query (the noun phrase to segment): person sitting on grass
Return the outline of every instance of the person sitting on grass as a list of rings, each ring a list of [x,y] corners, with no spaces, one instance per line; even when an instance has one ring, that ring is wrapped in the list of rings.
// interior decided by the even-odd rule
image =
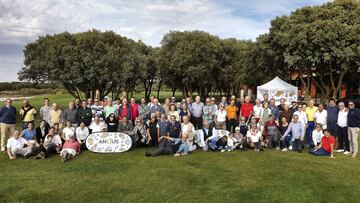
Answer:
[[[174,154],[174,156],[187,155],[189,151],[187,141],[188,138],[185,132],[181,136],[181,138],[173,138],[166,136],[160,137],[160,142],[157,150],[156,150],[152,152],[146,152],[145,155],[148,156],[156,156],[166,154],[170,155]]]
[[[264,129],[264,133],[265,141],[267,148],[271,148],[275,147],[277,151],[278,150],[280,149],[279,144],[280,146],[280,133],[277,124],[274,119],[272,115],[269,115],[269,119],[265,124]]]
[[[37,144],[36,135],[36,130],[34,128],[33,123],[28,123],[27,128],[22,131],[20,137],[22,137],[27,141],[31,143],[35,146],[39,146],[38,142]]]
[[[281,138],[282,141],[284,141],[287,136],[291,133],[291,138],[292,150],[300,153],[302,152],[303,138],[304,140],[305,130],[305,126],[303,123],[299,121],[299,117],[298,115],[294,115],[293,117],[293,121],[289,124],[288,128],[285,132]]]
[[[116,115],[113,113],[109,113],[111,114],[107,117],[106,121],[107,127],[107,132],[117,132],[119,122],[116,118]]]
[[[223,130],[214,130],[212,136],[207,138],[205,141],[205,145],[203,148],[204,151],[207,151],[209,147],[211,149],[209,150],[215,151],[219,151],[217,150],[224,152],[226,149],[228,137],[230,133],[229,131]],[[224,137],[226,138],[223,138]]]
[[[324,135],[321,139],[321,143],[319,145],[309,152],[310,153],[316,156],[330,156],[330,158],[335,158],[333,155],[335,142],[335,138],[332,136],[331,135],[329,130],[326,129],[323,131]]]
[[[75,129],[72,124],[70,120],[69,119],[66,123],[66,127],[62,130],[61,138],[65,141],[67,141],[72,137],[75,135]]]
[[[101,132],[105,132],[107,131],[107,127],[105,123],[104,125],[104,123],[100,121],[100,117],[96,115],[94,118],[94,120],[89,127],[89,129],[90,129],[92,133]]]
[[[312,133],[312,137],[314,145],[315,146],[311,146],[314,148],[320,145],[322,137],[324,136],[322,129],[320,124],[315,124],[315,128]]]
[[[61,160],[64,162],[68,161],[72,159],[77,155],[79,155],[80,151],[80,145],[76,140],[75,136],[72,137],[64,143],[62,150],[60,153]]]
[[[235,133],[234,133],[231,135],[233,140],[234,140],[234,145],[233,149],[238,149],[243,150],[244,148],[245,140],[244,136],[241,132],[240,127],[236,127],[235,129]]]
[[[36,128],[36,139],[39,144],[42,145],[44,141],[45,137],[48,133],[49,130],[47,124],[45,120],[41,120],[43,121],[40,121],[40,123],[39,127]]]
[[[18,156],[22,156],[27,158],[30,156],[31,156],[33,144],[32,144],[28,141],[22,137],[20,137],[20,131],[16,130],[15,129],[14,133],[11,138],[8,139],[7,144],[7,153],[9,157],[9,159],[14,159]]]
[[[132,146],[141,147],[148,145],[150,140],[150,137],[148,137],[146,128],[143,124],[142,122],[142,118],[141,117],[137,117],[135,120],[135,125],[133,129],[133,133],[135,140],[136,143]]]
[[[260,152],[258,151],[263,150],[264,146],[263,138],[260,131],[259,130],[257,125],[256,124],[252,124],[250,129],[247,132],[246,138],[247,140],[247,147],[254,149],[255,152]]]
[[[125,133],[132,137],[132,138],[134,141],[133,136],[133,123],[129,120],[128,119],[125,115],[120,122],[117,130],[119,132]]]
[[[76,134],[75,132],[77,140],[79,143],[82,150],[85,150],[86,148],[86,146],[85,141],[88,135],[89,135],[89,131],[88,126],[87,128],[84,122],[80,122],[79,128],[78,126],[76,129]]]
[[[61,137],[57,134],[55,134],[55,129],[54,127],[50,127],[48,135],[45,138],[42,148],[42,151],[34,157],[36,158],[34,159],[44,159],[48,157],[49,155],[59,153],[62,146],[62,144]]]

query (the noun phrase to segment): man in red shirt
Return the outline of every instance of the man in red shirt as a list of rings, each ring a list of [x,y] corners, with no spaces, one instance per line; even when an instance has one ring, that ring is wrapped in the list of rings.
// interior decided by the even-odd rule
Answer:
[[[330,135],[330,131],[326,129],[323,131],[324,135],[321,140],[321,143],[311,151],[308,153],[310,153],[316,156],[330,156],[330,158],[335,158],[333,155],[334,147],[335,143],[335,139],[334,137]]]
[[[241,117],[245,117],[247,122],[248,122],[252,113],[254,105],[251,103],[250,102],[250,98],[251,97],[247,96],[245,98],[245,103],[242,104],[240,110],[240,115]],[[238,119],[241,120],[241,119],[242,118]]]
[[[135,123],[135,119],[139,116],[138,104],[135,102],[135,98],[133,97],[131,97],[130,102],[130,112],[131,110],[130,115],[131,113],[130,117],[132,122]]]

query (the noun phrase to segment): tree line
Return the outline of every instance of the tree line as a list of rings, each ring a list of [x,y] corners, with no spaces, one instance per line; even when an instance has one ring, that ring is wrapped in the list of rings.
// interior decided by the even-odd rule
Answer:
[[[264,83],[276,76],[284,78],[290,78],[290,74],[296,72],[305,90],[305,95],[308,96],[312,79],[321,92],[322,100],[330,96],[337,98],[345,77],[351,77],[352,73],[358,71],[360,56],[360,2],[356,0],[336,0],[319,6],[304,7],[296,10],[287,16],[279,16],[272,20],[269,32],[261,35],[255,41],[241,40],[233,38],[223,39],[203,31],[171,31],[163,36],[160,47],[152,47],[145,44],[141,41],[135,41],[110,31],[102,32],[96,29],[85,32],[72,34],[67,32],[51,35],[41,36],[34,42],[27,44],[24,50],[25,65],[18,74],[20,79],[37,83],[54,82],[62,85],[71,95],[82,99],[96,95],[94,91],[98,90],[101,96],[110,94],[116,99],[123,91],[128,95],[141,85],[147,99],[154,91],[153,86],[157,83],[157,93],[164,85],[174,92],[181,91],[184,96],[192,96],[195,92],[201,96],[217,93],[221,95],[239,94],[242,85],[255,86]]]

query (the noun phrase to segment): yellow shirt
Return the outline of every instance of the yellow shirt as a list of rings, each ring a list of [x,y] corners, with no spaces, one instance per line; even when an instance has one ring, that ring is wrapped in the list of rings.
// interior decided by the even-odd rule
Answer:
[[[61,124],[62,122],[62,112],[59,108],[57,111],[53,110],[50,111],[50,120],[51,124],[55,124],[56,123]]]
[[[34,120],[35,115],[37,112],[35,108],[32,108],[32,109],[28,111],[22,120],[22,121],[26,122],[30,122]],[[21,116],[23,116],[25,112],[22,108],[21,108],[19,112]]]
[[[237,117],[237,113],[238,109],[235,105],[231,106],[233,105],[230,105],[226,107],[227,117],[227,119],[236,119]]]
[[[318,108],[315,106],[311,107],[307,107],[306,109],[306,113],[308,121],[314,121],[314,115]]]

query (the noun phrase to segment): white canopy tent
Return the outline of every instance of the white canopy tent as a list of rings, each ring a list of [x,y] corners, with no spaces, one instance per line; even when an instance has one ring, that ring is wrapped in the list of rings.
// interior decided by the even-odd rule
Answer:
[[[264,94],[268,94],[269,99],[274,98],[275,100],[276,105],[280,105],[280,98],[284,98],[286,102],[286,104],[290,104],[293,101],[297,101],[298,97],[298,88],[284,81],[278,77],[275,77],[275,78],[267,83],[257,87],[257,98],[263,101],[263,96]]]

